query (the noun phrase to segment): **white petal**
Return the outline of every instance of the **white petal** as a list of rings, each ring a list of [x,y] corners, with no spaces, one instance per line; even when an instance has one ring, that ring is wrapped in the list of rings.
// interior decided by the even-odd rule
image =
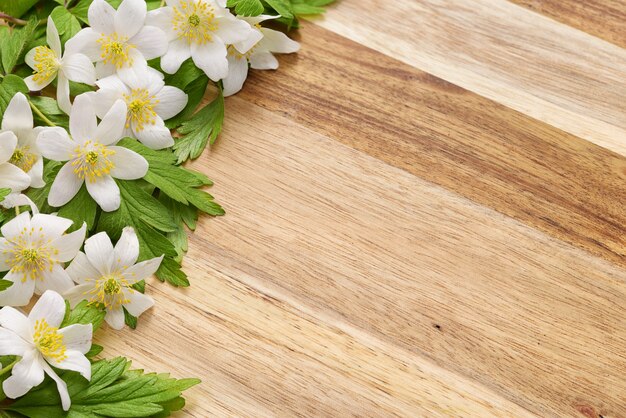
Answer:
[[[13,154],[17,145],[18,141],[17,136],[12,132],[10,131],[0,132],[0,163],[4,163],[9,161]],[[7,129],[9,128],[4,128],[4,120],[2,129]]]
[[[76,256],[84,241],[86,232],[86,225],[84,222],[81,228],[71,233],[62,236],[52,241],[50,245],[58,250],[58,253],[53,256],[58,262],[67,262],[71,260]]]
[[[13,282],[13,285],[0,293],[0,306],[24,306],[29,303],[34,293],[35,287],[35,282],[32,280],[22,281],[23,274],[10,271],[3,279]]]
[[[0,326],[8,330],[13,332],[25,342],[30,342],[32,338],[32,331],[30,322],[24,314],[15,308],[6,306],[0,310]],[[0,339],[1,342],[4,339]]]
[[[122,137],[125,126],[127,114],[127,104],[122,100],[117,100],[104,117],[96,129],[94,139],[104,145],[109,145],[118,142]]]
[[[229,54],[228,59],[229,66],[228,68],[229,72],[227,77],[223,79],[223,92],[224,96],[230,96],[240,91],[248,75],[248,63],[246,58],[239,58]]]
[[[11,330],[3,328],[0,328],[0,355],[16,355],[21,356],[27,351],[31,350],[32,346],[29,342],[19,335]],[[13,309],[9,307],[6,307],[2,309]]]
[[[97,42],[101,35],[100,33],[93,30],[93,29],[89,27],[81,30],[73,37],[66,42],[65,47],[65,55],[67,56],[79,53],[86,55],[92,62],[102,61],[100,44]]]
[[[84,283],[88,280],[95,280],[99,278],[102,274],[92,265],[86,255],[82,252],[78,252],[78,253],[72,262],[66,270],[70,276],[75,282],[80,284]]]
[[[218,27],[216,34],[225,44],[233,44],[244,41],[250,36],[253,31],[252,27],[246,21],[238,19],[231,14],[227,13],[219,18],[218,23]]]
[[[42,362],[42,365],[46,374],[47,374],[55,381],[62,403],[62,407],[64,411],[68,411],[71,405],[71,400],[67,389],[67,385],[53,370],[46,362]]]
[[[139,242],[135,230],[131,227],[125,227],[120,238],[114,248],[114,262],[117,268],[128,267],[134,265],[139,255]]]
[[[78,372],[86,379],[89,380],[91,379],[91,364],[89,360],[83,355],[85,354],[78,351],[68,349],[65,354],[66,358],[59,362],[55,361],[54,359],[46,358],[51,365],[59,369],[66,370],[70,370]],[[91,325],[86,325],[90,328],[91,328]]]
[[[150,124],[144,125],[143,129],[140,131],[133,129],[136,138],[145,145],[152,149],[158,150],[172,146],[174,143],[174,139],[172,138],[171,131],[164,125],[163,120],[159,117],[157,117],[154,124]]]
[[[129,313],[134,316],[138,317],[148,309],[154,306],[154,301],[151,297],[141,293],[135,290],[126,288],[123,291],[126,298],[129,302],[124,304],[124,306]]]
[[[116,330],[120,330],[123,329],[125,322],[125,318],[122,307],[111,310],[107,310],[105,317],[105,321],[108,323],[110,327]]]
[[[66,310],[66,306],[63,298],[59,293],[52,291],[45,291],[43,294],[33,307],[28,317],[33,328],[38,320],[44,320],[48,323],[50,327],[58,328],[61,324],[64,318]]]
[[[46,39],[47,43],[54,52],[57,57],[61,57],[61,43],[58,31],[51,16],[48,16],[47,25],[47,32],[46,30],[47,37]]]
[[[107,88],[105,89],[100,88],[97,92],[92,93],[92,101],[94,105],[98,117],[102,119],[109,111],[118,100],[123,100],[123,96],[124,92],[121,90],[115,90]],[[118,76],[112,76],[107,78],[114,77],[119,80]]]
[[[71,307],[73,308],[83,300],[89,300],[89,292],[93,290],[94,288],[93,284],[88,283],[75,286],[70,289],[63,294],[64,298],[69,302]]]
[[[30,214],[27,212],[25,212],[20,214],[8,222],[3,225],[0,229],[3,236],[10,239],[19,237],[23,233],[29,231],[31,227],[30,220]]]
[[[66,114],[70,114],[71,110],[70,90],[69,81],[63,73],[59,73],[57,84],[57,99],[59,108]]]
[[[30,184],[31,179],[27,174],[17,167],[9,163],[2,163],[0,166],[0,187],[6,188],[10,188],[14,192],[18,192],[27,188]]]
[[[172,118],[183,110],[187,104],[188,100],[188,95],[178,88],[171,86],[164,86],[156,95],[156,99],[159,101],[154,110],[162,119],[166,120]]]
[[[119,188],[111,176],[107,175],[97,179],[97,180],[93,182],[87,181],[86,183],[87,189],[92,198],[96,201],[103,211],[108,212],[114,211],[118,209],[120,205],[120,193]]]
[[[38,214],[33,216],[30,222],[32,228],[36,231],[41,230],[47,239],[54,239],[59,237],[72,225],[73,221],[59,216],[47,214]]]
[[[40,212],[34,202],[26,195],[14,192],[5,197],[4,201],[0,202],[0,206],[8,209],[20,206],[30,206],[30,209],[34,215]]]
[[[7,397],[14,399],[23,396],[34,387],[43,382],[44,376],[43,362],[39,354],[36,350],[32,349],[25,352],[21,360],[13,367],[11,376],[3,382],[3,389]]]
[[[13,253],[12,255],[13,244],[9,242],[6,238],[0,237],[0,271],[4,272],[10,270],[12,263],[9,261],[13,259]],[[0,327],[1,325],[1,319],[0,321]]]
[[[19,131],[20,130],[33,128],[33,117],[31,109],[27,99],[22,93],[16,93],[9,103],[4,113],[1,126],[3,130]]]
[[[297,52],[300,48],[300,44],[292,40],[285,34],[279,31],[266,28],[262,28],[261,30],[263,34],[263,39],[260,44],[263,48],[275,53],[292,53]]]
[[[114,19],[115,31],[121,35],[131,38],[139,32],[145,22],[147,11],[147,6],[145,0],[123,0],[119,7]]]
[[[104,231],[94,235],[85,241],[85,250],[86,256],[92,266],[96,269],[103,275],[107,275],[111,273],[111,269],[114,261],[114,248],[110,239]]]
[[[43,159],[39,156],[31,169],[27,174],[28,174],[31,180],[30,187],[36,188],[40,188],[46,185],[43,179]]]
[[[65,270],[58,264],[53,264],[51,270],[44,270],[41,275],[42,279],[35,282],[35,293],[40,294],[50,290],[61,294],[66,292],[75,285]]]
[[[97,32],[105,34],[109,34],[115,32],[114,21],[116,12],[114,8],[104,0],[94,0],[88,10],[88,17],[89,25]]]
[[[120,77],[125,73],[136,73],[134,74],[127,75],[127,77],[132,77],[138,79],[144,76],[147,71],[148,73],[148,65],[146,59],[141,52],[136,49],[131,49],[128,53],[130,61],[133,65],[126,65],[121,68],[115,70]]]
[[[62,167],[54,180],[48,196],[48,203],[54,207],[59,207],[64,205],[70,201],[78,192],[85,180],[79,178],[74,172],[73,167],[69,161]]]
[[[178,38],[170,43],[167,52],[161,59],[161,67],[164,72],[169,74],[173,74],[177,72],[184,61],[191,57],[191,50],[189,45],[184,38]]]
[[[37,47],[33,48],[27,52],[24,58],[25,62],[30,68],[34,70],[36,70],[34,57],[36,53],[36,48]]]
[[[148,168],[148,163],[144,157],[133,151],[123,147],[113,146],[108,148],[116,152],[110,156],[109,159],[115,166],[111,169],[111,175],[112,177],[124,180],[132,180],[141,178],[146,175]]]
[[[269,52],[259,52],[257,53],[253,53],[250,57],[250,62],[251,68],[261,70],[266,70],[277,69],[279,64],[275,57]]]
[[[146,25],[158,27],[160,29],[165,33],[167,41],[171,41],[175,39],[179,36],[176,30],[174,30],[172,22],[174,18],[174,9],[171,7],[163,7],[148,12],[146,19]]]
[[[37,146],[44,157],[56,161],[67,161],[78,144],[71,140],[65,129],[58,127],[54,127],[45,130],[40,133],[37,138]]]
[[[128,283],[132,285],[137,282],[145,279],[149,277],[155,273],[158,269],[163,258],[163,256],[148,260],[138,263],[124,271],[124,276]]]
[[[117,74],[115,74],[110,76],[97,80],[96,85],[102,90],[113,90],[125,93],[129,93],[130,91],[123,81],[119,78]],[[97,92],[100,93],[100,90]]]
[[[213,81],[217,81],[227,76],[228,74],[227,50],[224,44],[218,40],[214,39],[214,41],[201,45],[197,45],[193,44],[191,47],[191,52],[193,60],[197,67],[203,70],[208,77]]]
[[[66,327],[59,330],[59,334],[63,335],[63,342],[68,350],[72,350],[84,354],[90,350],[92,343],[92,338],[93,328],[91,324],[75,324]],[[64,367],[56,366],[62,368]],[[79,370],[71,369],[77,371]]]
[[[84,54],[77,53],[67,56],[65,56],[62,61],[62,70],[64,74],[69,80],[90,85],[94,85],[96,81],[96,76],[95,69],[90,59]]]
[[[233,45],[237,51],[243,54],[247,52],[263,38],[263,34],[260,30],[253,28],[249,35],[244,41],[238,42]]]
[[[34,75],[29,76],[24,79],[24,81],[30,91],[39,91],[48,86],[56,77],[58,72],[56,71],[49,76],[49,77],[42,80],[40,79],[35,82]]]
[[[70,118],[70,133],[74,141],[81,143],[93,138],[96,131],[97,123],[95,110],[91,101],[88,95],[82,94],[75,98],[71,111]]]
[[[97,79],[99,79],[107,77],[115,74],[117,70],[117,69],[116,65],[110,62],[105,63],[104,61],[101,61],[97,62],[95,67],[96,75]]]
[[[254,26],[264,21],[268,20],[277,19],[281,17],[280,15],[260,15],[256,16],[238,16],[238,18],[244,20],[250,24],[252,26]]]
[[[144,56],[148,60],[163,56],[166,52],[168,48],[168,41],[164,32],[159,28],[152,26],[145,26],[130,40]],[[143,0],[140,1],[145,4]]]

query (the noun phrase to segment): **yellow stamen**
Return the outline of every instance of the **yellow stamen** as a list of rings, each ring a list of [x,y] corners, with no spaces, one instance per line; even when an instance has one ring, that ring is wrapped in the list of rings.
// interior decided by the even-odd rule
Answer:
[[[128,37],[120,36],[116,33],[109,35],[104,35],[96,41],[100,44],[101,50],[101,57],[105,63],[113,63],[118,69],[127,65],[129,66],[133,64],[133,60],[130,56],[130,50],[136,47],[128,42]]]
[[[155,97],[150,95],[147,89],[137,88],[139,89],[132,89],[130,94],[124,94],[124,98],[127,104],[128,108],[126,128],[130,128],[132,124],[136,131],[142,131],[145,124],[154,124],[156,120],[157,115],[153,108],[160,102]]]
[[[37,160],[37,155],[31,152],[29,146],[25,146],[23,147],[17,147],[14,152],[9,162],[15,165],[23,170],[23,171],[28,172],[33,166]]]
[[[41,229],[36,230],[32,227],[30,228],[24,227],[16,237],[7,238],[10,244],[9,249],[5,249],[2,253],[7,258],[7,263],[13,272],[18,273],[22,275],[22,282],[29,280],[44,280],[44,272],[51,271],[55,262],[55,257],[58,253],[58,249],[50,246],[51,240],[45,237]]]
[[[179,6],[174,7],[173,28],[176,31],[190,43],[203,44],[212,41],[214,32],[218,29],[218,22],[215,15],[213,6],[208,3],[199,0],[191,1],[181,0]]]
[[[55,76],[58,70],[59,66],[58,58],[53,50],[45,46],[39,46],[35,48],[34,61],[35,73],[32,80],[38,83],[43,83],[49,80]]]
[[[33,336],[33,340],[36,346],[42,355],[46,357],[51,358],[57,362],[60,362],[67,359],[66,352],[66,347],[63,340],[63,335],[58,332],[58,328],[50,327],[45,319],[36,320]]]
[[[94,182],[99,178],[110,173],[110,171],[114,168],[114,164],[108,158],[116,152],[99,143],[88,140],[82,146],[78,146],[74,149],[74,153],[71,157],[71,163],[74,168],[73,171],[79,178],[84,179],[90,182]]]
[[[130,303],[130,300],[126,298],[123,290],[125,289],[132,293],[135,290],[131,288],[129,283],[125,280],[122,274],[126,267],[124,267],[119,271],[107,276],[103,276],[97,279],[87,279],[86,282],[94,282],[95,286],[83,294],[88,300],[90,304],[101,304],[108,310],[116,309],[125,304]]]

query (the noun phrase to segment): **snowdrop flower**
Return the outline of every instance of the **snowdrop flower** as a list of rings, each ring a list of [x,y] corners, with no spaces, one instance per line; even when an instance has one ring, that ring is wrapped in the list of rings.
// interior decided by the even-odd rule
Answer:
[[[50,128],[34,127],[33,117],[31,109],[27,99],[22,93],[16,93],[9,103],[3,116],[1,127],[4,136],[11,132],[18,139],[9,161],[12,164],[16,166],[28,174],[30,178],[30,186],[38,188],[43,187],[45,184],[42,177],[43,173],[43,160],[36,144],[36,139],[40,132]]]
[[[144,78],[129,77],[125,74],[115,75],[99,80],[97,84],[100,88],[96,93],[90,93],[98,116],[103,117],[117,100],[123,99],[127,104],[126,129],[125,136],[134,137],[152,149],[160,149],[172,146],[174,142],[170,130],[164,125],[164,121],[173,117],[183,110],[187,103],[187,95],[181,90],[172,86],[165,86],[161,76],[156,70],[145,72]]]
[[[9,271],[3,279],[13,282],[11,286],[0,293],[0,306],[23,306],[28,304],[34,293],[39,294],[47,290],[53,290],[60,293],[66,291],[72,287],[73,283],[69,275],[63,268],[63,264],[73,259],[77,254],[85,238],[86,226],[85,224],[78,230],[68,234],[63,234],[72,224],[71,220],[52,215],[42,214],[36,214],[32,217],[26,211],[0,227],[3,236],[0,240],[0,271]]]
[[[77,53],[68,53],[62,54],[61,43],[57,29],[51,17],[47,17],[47,46],[38,46],[32,49],[26,54],[25,61],[36,73],[24,80],[30,91],[39,91],[51,83],[58,75],[57,88],[57,99],[59,106],[65,113],[69,113],[71,107],[70,98],[69,80],[92,85],[96,82],[95,70],[91,60],[83,54]]]
[[[58,207],[66,204],[76,195],[84,182],[88,192],[104,211],[114,211],[120,207],[120,192],[114,178],[129,180],[141,178],[147,173],[148,163],[142,156],[126,148],[113,145],[122,138],[125,127],[127,111],[126,104],[120,100],[116,102],[98,125],[94,107],[88,95],[83,94],[76,98],[70,114],[70,138],[66,131],[61,129],[42,132],[38,139],[38,145],[44,157],[57,161],[68,161],[60,170],[51,187],[47,201],[51,206]]]
[[[167,52],[161,59],[161,68],[167,73],[173,74],[177,72],[183,62],[191,57],[197,67],[203,70],[210,79],[217,81],[227,76],[228,72],[227,50],[225,45],[243,41],[252,35],[252,29],[247,22],[237,19],[224,6],[224,1],[217,3],[211,0],[166,0],[167,7],[159,8],[148,13],[148,24],[159,27],[165,32],[170,43]]]
[[[106,233],[102,232],[90,237],[85,243],[85,254],[80,252],[68,268],[68,273],[79,284],[64,295],[74,305],[85,299],[92,303],[102,304],[106,309],[105,321],[113,328],[118,330],[123,328],[125,320],[123,307],[132,315],[137,317],[154,305],[153,299],[129,287],[154,274],[162,260],[162,256],[135,264],[139,254],[139,244],[138,239],[133,228],[125,227],[121,237],[114,248]]]
[[[13,308],[7,307],[0,309],[0,355],[13,355],[21,357],[20,361],[14,365],[11,376],[3,382],[3,390],[7,397],[14,399],[24,395],[34,387],[42,383],[46,374],[55,381],[65,411],[69,410],[71,402],[66,384],[51,367],[79,372],[87,380],[91,380],[91,364],[85,356],[92,344],[92,324],[75,324],[59,329],[64,318],[66,307],[63,298],[55,291],[46,291],[34,306],[28,316]]]
[[[248,75],[248,63],[252,69],[262,70],[277,69],[279,64],[272,53],[293,53],[298,51],[300,47],[298,43],[287,37],[284,33],[259,26],[262,21],[270,19],[278,18],[279,16],[260,15],[255,17],[238,17],[249,23],[253,28],[255,35],[228,47],[228,75],[223,79],[224,95],[229,96],[240,91]]]
[[[96,63],[96,71],[99,78],[118,72],[124,72],[137,70],[143,72],[147,67],[146,61],[163,55],[167,49],[167,40],[162,30],[152,26],[145,26],[147,8],[145,0],[123,0],[117,11],[108,3],[104,0],[94,0],[88,10],[88,20],[91,27],[83,29],[66,43],[66,50],[73,52],[82,52]]]

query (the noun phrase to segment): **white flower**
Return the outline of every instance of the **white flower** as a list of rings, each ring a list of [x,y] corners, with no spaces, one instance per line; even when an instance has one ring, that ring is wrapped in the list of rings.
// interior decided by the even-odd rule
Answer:
[[[197,67],[203,70],[210,79],[217,81],[227,76],[228,72],[227,50],[225,45],[243,41],[251,36],[253,32],[249,24],[236,18],[224,6],[224,2],[215,3],[211,0],[166,0],[167,6],[149,12],[147,22],[162,29],[165,33],[170,43],[167,52],[161,59],[161,68],[167,73],[173,74],[177,72],[183,62],[191,57]]]
[[[13,282],[11,286],[0,293],[0,306],[23,306],[28,304],[34,293],[39,294],[47,290],[53,290],[61,293],[70,289],[73,285],[71,278],[63,268],[63,264],[73,259],[77,254],[85,238],[86,224],[78,230],[68,234],[63,234],[72,224],[71,220],[52,215],[42,214],[36,214],[31,217],[26,211],[0,227],[3,236],[0,240],[0,271],[9,271],[3,279]]]
[[[0,309],[0,355],[13,355],[21,357],[20,361],[13,366],[11,376],[3,382],[3,390],[7,397],[14,399],[24,395],[34,387],[42,383],[46,374],[55,380],[64,411],[69,410],[71,402],[66,384],[51,367],[79,372],[87,380],[91,380],[91,364],[85,356],[92,344],[92,324],[75,324],[59,329],[64,317],[66,308],[63,298],[55,291],[46,291],[34,306],[28,316],[13,308],[7,307]]]
[[[153,275],[161,263],[162,256],[135,264],[139,254],[139,243],[133,228],[125,227],[121,237],[114,248],[106,233],[102,232],[90,237],[85,243],[85,254],[80,252],[68,268],[68,273],[79,284],[64,295],[74,305],[85,299],[92,303],[98,303],[104,305],[106,309],[105,319],[111,327],[118,330],[123,328],[125,320],[123,307],[132,315],[137,317],[155,304],[152,298],[133,289],[130,286]]]
[[[165,86],[161,76],[156,70],[149,69],[142,78],[129,77],[125,74],[115,75],[101,79],[97,83],[100,89],[94,93],[90,93],[98,116],[103,117],[117,100],[123,99],[127,105],[126,131],[124,135],[136,138],[147,146],[153,149],[160,149],[172,146],[174,142],[170,130],[164,125],[164,121],[173,117],[183,110],[187,103],[187,95],[181,90],[172,86]]]
[[[300,47],[299,43],[292,40],[283,33],[278,31],[259,26],[262,21],[270,19],[278,18],[279,16],[260,15],[255,17],[238,17],[249,23],[253,28],[255,35],[249,37],[244,41],[236,43],[228,47],[228,75],[223,79],[224,95],[229,96],[240,91],[248,75],[248,63],[252,69],[262,70],[277,69],[279,64],[272,53],[293,53],[298,51]]]
[[[141,178],[147,173],[148,163],[142,156],[124,147],[113,146],[122,138],[125,126],[127,110],[126,105],[122,100],[117,101],[98,125],[93,105],[88,95],[84,94],[76,98],[70,114],[70,131],[72,138],[62,129],[48,130],[41,133],[38,139],[38,145],[44,157],[57,161],[68,161],[60,170],[53,183],[48,198],[48,203],[55,207],[63,206],[77,194],[84,182],[88,192],[104,211],[114,211],[120,207],[120,192],[114,178],[129,180]]]
[[[10,131],[0,132],[0,189],[5,188],[11,190],[11,193],[18,193],[29,187],[31,180],[30,176],[21,169],[10,163],[10,161],[13,157],[18,141],[14,133]]]
[[[28,100],[22,93],[16,93],[9,103],[3,116],[1,128],[4,133],[11,132],[17,137],[17,142],[9,161],[11,163],[21,169],[29,175],[30,179],[30,186],[37,188],[43,187],[45,184],[42,177],[43,173],[43,160],[36,143],[36,139],[40,132],[50,128],[34,127],[33,116]]]
[[[63,56],[60,38],[56,27],[51,17],[48,17],[47,26],[47,46],[38,46],[32,49],[26,54],[25,61],[36,73],[24,80],[30,91],[39,91],[51,83],[58,75],[57,90],[57,99],[59,106],[65,113],[69,113],[71,105],[70,98],[69,80],[92,85],[96,82],[95,70],[90,59],[83,54],[67,52]]]
[[[167,49],[167,41],[163,31],[153,26],[145,26],[147,8],[145,0],[123,0],[117,11],[104,0],[94,0],[88,10],[88,19],[91,27],[83,29],[66,43],[66,50],[73,52],[82,52],[96,63],[96,71],[99,78],[118,72],[139,71],[143,73],[147,67],[146,61],[163,55]]]

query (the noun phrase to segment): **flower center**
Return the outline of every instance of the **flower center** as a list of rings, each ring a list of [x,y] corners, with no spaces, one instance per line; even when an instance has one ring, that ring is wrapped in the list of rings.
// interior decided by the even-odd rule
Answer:
[[[157,115],[153,108],[160,102],[155,97],[150,95],[147,89],[138,88],[136,89],[132,89],[130,94],[124,94],[124,98],[128,106],[128,111],[127,116],[126,127],[129,128],[133,126],[135,130],[142,131],[145,124],[155,124]]]
[[[3,250],[3,255],[5,255],[7,262],[13,272],[22,274],[22,282],[26,282],[28,279],[35,280],[44,280],[44,271],[51,271],[55,261],[54,256],[58,254],[58,249],[49,246],[50,240],[46,238],[42,232],[41,227],[38,232],[33,228],[24,227],[17,237],[7,238],[12,248]]]
[[[202,0],[191,1],[181,0],[179,6],[174,7],[173,28],[180,36],[185,38],[190,43],[204,44],[212,41],[214,32],[218,29],[218,22],[215,18],[214,10],[213,6]]]
[[[130,50],[136,47],[128,42],[128,37],[120,36],[116,33],[109,35],[103,35],[96,41],[100,44],[101,52],[101,57],[105,63],[113,63],[118,69],[127,65],[129,66],[133,64],[133,59],[129,56]]]
[[[44,46],[39,46],[35,48],[35,53],[33,58],[34,62],[35,72],[33,76],[33,80],[38,83],[42,83],[47,81],[55,76],[59,67],[59,62],[54,51],[48,47]]]
[[[95,282],[95,286],[91,289],[84,293],[90,304],[99,304],[104,305],[105,308],[110,310],[119,308],[121,306],[130,302],[125,296],[123,290],[127,288],[130,293],[134,291],[123,277],[121,272],[116,272],[107,276],[103,276],[98,279],[88,281]]]
[[[50,327],[45,319],[36,320],[33,336],[33,341],[40,352],[43,356],[54,359],[57,363],[67,359],[66,352],[66,347],[63,340],[63,335],[58,332],[58,328]]]
[[[78,177],[93,183],[99,178],[110,173],[114,166],[113,162],[108,158],[116,152],[99,143],[88,140],[81,146],[76,147],[71,157],[71,163],[74,168],[73,171]]]
[[[37,156],[33,153],[30,152],[30,146],[25,146],[23,147],[17,147],[14,152],[9,162],[15,165],[23,170],[23,171],[28,172],[33,166],[37,160]]]

